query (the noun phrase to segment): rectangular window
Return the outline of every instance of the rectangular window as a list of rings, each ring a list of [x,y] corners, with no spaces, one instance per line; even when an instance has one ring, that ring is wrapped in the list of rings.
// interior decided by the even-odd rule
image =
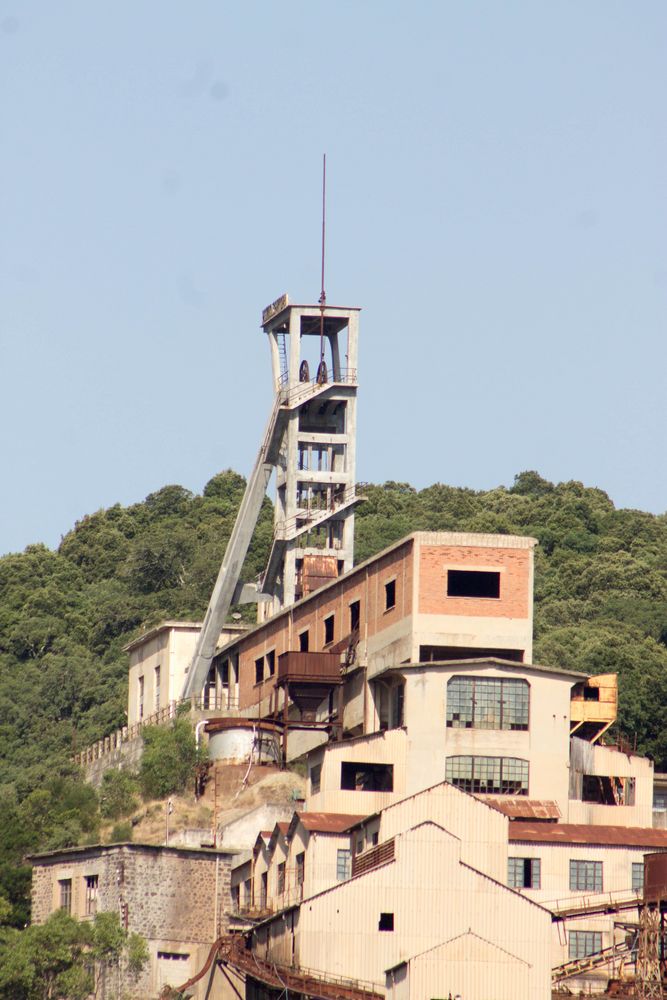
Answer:
[[[518,679],[499,679],[464,677],[457,676],[450,679],[447,685],[447,708],[446,725],[450,728],[469,728],[520,731],[527,731],[529,727],[529,685],[526,681]]]
[[[337,858],[336,877],[337,881],[344,881],[350,878],[351,874],[351,851],[348,849],[337,849]]]
[[[301,852],[296,855],[296,882],[297,886],[302,886],[304,882],[305,872],[305,852]]]
[[[500,572],[459,570],[447,570],[447,597],[454,597],[491,598],[498,599],[500,595]]]
[[[528,791],[529,766],[528,761],[515,758],[471,756],[455,756],[446,758],[446,781],[467,792],[482,794],[527,795]]]
[[[631,879],[631,887],[633,891],[642,891],[644,883],[644,862],[632,862]]]
[[[404,722],[404,685],[401,684],[393,688],[392,693],[391,710],[392,708],[391,724],[392,728],[398,728],[403,726]]]
[[[267,905],[268,895],[268,872],[263,872],[261,876],[261,890],[260,905],[262,909],[265,909]]]
[[[320,764],[311,766],[310,771],[311,794],[316,794],[320,792],[321,786],[321,777],[322,765]]]
[[[257,684],[262,682],[264,677],[264,656],[255,659],[255,683]]]
[[[351,603],[349,607],[350,617],[350,631],[353,632],[357,631],[360,627],[360,601],[358,600]]]
[[[570,890],[602,891],[603,887],[603,883],[602,862],[596,861],[589,861],[571,860],[569,867],[569,886]]]
[[[299,650],[302,652],[309,652],[309,633],[307,629],[303,632],[299,634]]]
[[[232,906],[233,911],[238,912],[240,905],[240,885],[236,885],[231,888]]]
[[[156,666],[154,672],[154,709],[156,713],[160,711],[160,695],[161,673],[160,666]]]
[[[569,959],[580,959],[597,953],[602,950],[602,933],[595,931],[569,931],[568,951]]]
[[[98,886],[98,875],[90,875],[85,878],[86,887],[85,890],[85,909],[86,915],[93,916],[97,913]]]
[[[245,906],[250,906],[252,897],[252,881],[249,877],[249,879],[245,880],[243,884],[243,898]]]
[[[333,643],[334,639],[334,632],[335,616],[331,615],[324,619],[324,646]]]
[[[383,764],[356,762],[341,762],[341,790],[366,791],[374,791],[393,792],[393,764]]]
[[[278,895],[282,895],[285,891],[286,871],[286,862],[282,862],[278,864],[277,871],[277,891]]]
[[[59,881],[59,904],[61,909],[68,913],[71,913],[72,905],[72,879],[64,879]]]
[[[378,928],[381,931],[393,932],[394,928],[394,913],[381,913]]]
[[[138,716],[139,720],[142,720],[144,716],[144,679],[143,675],[138,678]]]
[[[266,654],[266,664],[268,672],[268,676],[270,677],[274,676],[275,672],[275,649]]]
[[[608,805],[635,805],[635,777],[626,778],[622,777],[590,775],[584,774],[582,781],[582,801]]]
[[[515,888],[532,888],[537,889],[541,888],[541,863],[540,859],[528,858],[508,858],[508,886]]]
[[[393,580],[385,584],[385,610],[389,610],[395,607],[396,601],[396,581]]]
[[[654,790],[653,797],[653,811],[667,811],[667,790]]]
[[[189,953],[179,953],[163,951],[157,951],[157,958],[160,960],[179,962],[184,962],[188,961],[190,957]]]

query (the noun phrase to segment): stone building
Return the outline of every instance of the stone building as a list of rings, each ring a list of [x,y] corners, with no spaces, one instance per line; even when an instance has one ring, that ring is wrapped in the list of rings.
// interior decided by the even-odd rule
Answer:
[[[56,909],[64,909],[79,920],[92,920],[97,912],[118,912],[126,930],[142,935],[147,941],[150,959],[140,979],[126,982],[124,988],[138,1000],[157,995],[163,985],[180,985],[203,965],[212,944],[228,928],[231,852],[177,848],[127,843],[123,844],[65,849],[32,856],[32,915],[34,923],[43,923]],[[201,984],[201,992],[192,991],[195,997],[205,996],[205,984]],[[109,984],[114,991],[118,984]]]

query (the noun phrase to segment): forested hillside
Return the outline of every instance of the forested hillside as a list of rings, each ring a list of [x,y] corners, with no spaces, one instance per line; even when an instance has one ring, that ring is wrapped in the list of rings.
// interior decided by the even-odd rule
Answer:
[[[203,614],[244,487],[244,479],[229,470],[212,479],[199,497],[178,486],[167,486],[139,504],[99,511],[74,526],[54,552],[39,544],[0,560],[0,804],[5,820],[0,839],[0,889],[17,901],[19,889],[11,890],[11,872],[21,851],[61,846],[95,835],[95,803],[67,764],[70,754],[125,722],[127,659],[121,648],[141,627],[166,617],[199,619]],[[406,484],[368,485],[356,519],[356,555],[359,562],[412,530],[454,530],[530,534],[541,542],[536,554],[536,662],[570,666],[593,672],[620,672],[620,731],[641,750],[654,756],[658,767],[667,768],[667,517],[616,509],[605,493],[574,482],[553,485],[532,471],[517,475],[513,487],[480,492],[437,484],[418,492]],[[272,506],[266,499],[244,571],[246,580],[258,576],[268,554],[272,529]]]

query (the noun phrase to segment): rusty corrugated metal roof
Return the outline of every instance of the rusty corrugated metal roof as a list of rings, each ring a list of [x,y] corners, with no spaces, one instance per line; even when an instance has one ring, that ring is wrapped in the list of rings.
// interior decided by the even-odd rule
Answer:
[[[310,832],[333,833],[342,833],[365,817],[360,815],[320,812],[297,812],[299,820],[305,828]]]
[[[526,820],[551,821],[560,819],[562,815],[557,803],[551,800],[534,800],[521,797],[513,797],[499,798],[488,795],[477,795],[476,798],[499,811],[511,819]]]
[[[630,846],[667,848],[667,830],[661,829],[598,825],[590,824],[532,823],[525,821],[509,821],[509,841],[599,845],[604,846]]]

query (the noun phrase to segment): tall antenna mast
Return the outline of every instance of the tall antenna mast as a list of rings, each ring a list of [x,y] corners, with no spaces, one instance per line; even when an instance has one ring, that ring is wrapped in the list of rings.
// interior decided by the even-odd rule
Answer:
[[[327,375],[326,366],[324,358],[324,314],[326,303],[325,280],[325,245],[326,223],[326,153],[323,153],[322,195],[322,229],[321,252],[321,292],[319,300],[320,310],[320,362],[317,374],[317,380],[320,384],[327,381]]]

